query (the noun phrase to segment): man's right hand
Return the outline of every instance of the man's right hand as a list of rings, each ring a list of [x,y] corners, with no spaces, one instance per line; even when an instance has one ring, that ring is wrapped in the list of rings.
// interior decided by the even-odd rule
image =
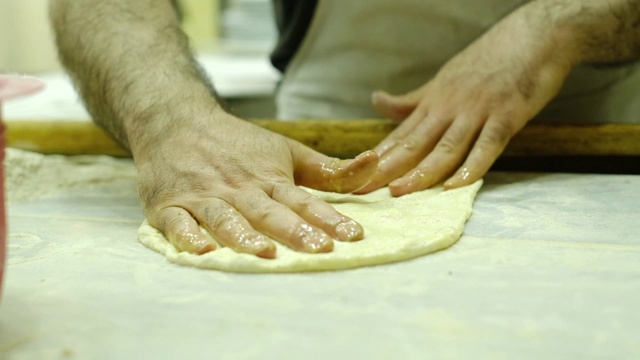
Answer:
[[[374,151],[365,152],[353,160],[341,160],[325,156],[297,142],[266,130],[220,111],[216,114],[215,127],[204,121],[192,121],[201,125],[172,129],[171,135],[145,141],[144,146],[133,149],[139,176],[139,191],[146,215],[150,224],[160,230],[178,250],[199,254],[214,250],[217,245],[208,234],[201,232],[200,226],[208,230],[218,243],[239,252],[272,259],[276,254],[274,240],[300,252],[313,253],[330,252],[333,248],[333,240],[350,241],[362,239],[364,234],[362,227],[353,220],[341,214],[328,204],[297,187],[296,184],[320,190],[347,193],[365,186],[377,169],[378,157]]]

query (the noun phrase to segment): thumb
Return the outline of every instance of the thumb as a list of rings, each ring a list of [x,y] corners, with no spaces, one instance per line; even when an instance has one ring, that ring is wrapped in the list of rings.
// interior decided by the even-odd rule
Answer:
[[[409,116],[418,105],[420,97],[417,92],[412,92],[402,95],[392,95],[382,91],[375,91],[372,95],[372,103],[374,108],[378,113],[386,118],[399,122],[402,121]]]
[[[299,143],[294,142],[292,148],[292,152],[294,164],[294,178],[296,184],[316,189],[317,190],[344,193],[348,193],[353,192],[367,185],[376,172],[378,167],[379,157],[377,153],[371,150],[362,153],[353,159],[349,159],[343,160],[326,156]]]

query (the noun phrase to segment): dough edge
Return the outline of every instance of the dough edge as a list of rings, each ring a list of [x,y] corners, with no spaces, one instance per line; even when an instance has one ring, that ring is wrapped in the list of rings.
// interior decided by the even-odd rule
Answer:
[[[386,197],[384,201],[375,201],[382,205],[383,211],[409,208],[411,204],[419,204],[418,211],[413,206],[409,217],[405,216],[410,221],[392,234],[381,234],[371,233],[369,224],[375,226],[380,219],[365,213],[355,215],[341,209],[346,205],[340,202],[331,204],[340,211],[360,222],[365,228],[365,239],[357,242],[347,243],[336,241],[333,252],[324,254],[306,254],[296,252],[276,242],[277,254],[276,259],[263,259],[252,255],[237,253],[228,248],[219,248],[212,252],[201,255],[180,252],[157,230],[144,221],[138,230],[138,240],[147,247],[165,256],[168,261],[181,265],[229,272],[246,273],[283,273],[342,270],[375,265],[379,265],[408,260],[444,249],[454,244],[461,236],[466,222],[472,212],[472,205],[476,195],[482,184],[482,179],[472,184],[461,188],[444,191],[442,186],[397,198]],[[368,195],[330,194],[306,189],[312,193],[327,200],[348,199],[353,197],[379,199],[384,192],[389,193],[386,187]],[[411,220],[418,221],[425,216],[427,225],[421,225],[416,229]],[[422,231],[430,233],[424,237],[409,235]]]

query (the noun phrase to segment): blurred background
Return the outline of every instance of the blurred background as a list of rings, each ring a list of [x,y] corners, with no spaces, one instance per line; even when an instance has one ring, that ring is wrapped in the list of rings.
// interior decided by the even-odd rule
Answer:
[[[0,72],[35,73],[59,69],[47,15],[48,0],[0,0]]]
[[[178,0],[183,20],[183,27],[199,60],[212,78],[218,91],[237,115],[247,117],[273,117],[274,109],[272,97],[279,75],[269,64],[268,55],[276,39],[276,29],[270,0]],[[0,73],[19,73],[35,75],[49,80],[55,89],[56,74],[63,74],[57,58],[52,32],[47,16],[48,0],[0,0]],[[30,116],[17,111],[17,117]]]

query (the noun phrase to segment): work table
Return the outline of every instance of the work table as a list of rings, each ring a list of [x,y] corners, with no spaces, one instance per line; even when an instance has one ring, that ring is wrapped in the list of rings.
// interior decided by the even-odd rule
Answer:
[[[176,266],[136,241],[136,230],[143,218],[135,190],[133,166],[129,175],[109,181],[97,182],[9,206],[9,254],[5,293],[0,312],[0,349],[11,358],[196,358],[203,355],[220,359],[330,357],[379,359],[470,358],[583,358],[632,358],[639,353],[640,315],[640,212],[640,177],[625,175],[588,175],[517,173],[490,173],[485,180],[462,238],[449,249],[409,261],[345,271],[296,274],[234,274]]]

